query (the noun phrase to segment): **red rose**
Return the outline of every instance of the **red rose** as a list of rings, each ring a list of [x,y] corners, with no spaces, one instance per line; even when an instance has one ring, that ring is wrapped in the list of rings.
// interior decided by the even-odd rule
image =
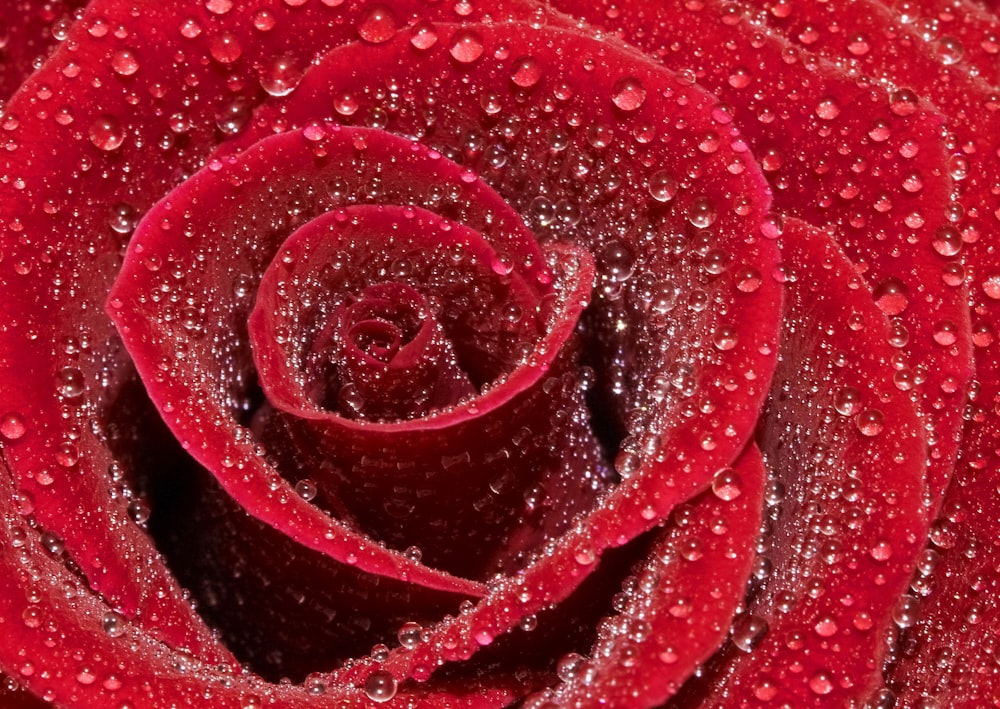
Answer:
[[[65,3],[11,7],[0,53],[11,93],[1,117],[0,424],[3,502],[0,670],[8,677],[7,704],[68,707],[461,706],[981,706],[1000,702],[996,677],[997,362],[993,314],[1000,287],[996,250],[998,19],[974,4],[641,2],[372,3],[337,0]]]

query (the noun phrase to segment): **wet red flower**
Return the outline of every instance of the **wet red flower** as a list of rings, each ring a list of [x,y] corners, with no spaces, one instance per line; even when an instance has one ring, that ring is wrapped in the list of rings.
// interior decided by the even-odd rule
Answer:
[[[7,705],[75,707],[612,706],[982,706],[1000,703],[997,627],[998,357],[993,318],[1000,295],[997,228],[1000,19],[976,3],[770,2],[357,2],[353,0],[21,2],[4,10],[0,187],[0,489],[0,618]]]

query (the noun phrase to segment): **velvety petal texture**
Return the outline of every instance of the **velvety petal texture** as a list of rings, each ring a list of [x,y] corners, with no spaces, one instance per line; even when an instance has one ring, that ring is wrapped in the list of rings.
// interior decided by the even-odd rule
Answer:
[[[1000,448],[1000,356],[997,349],[1000,20],[991,5],[968,1],[536,0],[430,3],[413,0],[19,0],[0,10],[0,610],[0,705],[37,708],[298,707],[977,707],[997,704],[997,452]]]

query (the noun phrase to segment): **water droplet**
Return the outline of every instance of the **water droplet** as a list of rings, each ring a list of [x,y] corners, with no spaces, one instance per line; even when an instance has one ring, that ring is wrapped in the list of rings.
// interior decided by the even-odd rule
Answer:
[[[866,55],[870,50],[870,45],[865,35],[859,34],[853,36],[848,40],[847,49],[853,56],[860,57]]]
[[[936,252],[943,256],[949,257],[957,255],[961,249],[963,244],[961,235],[958,229],[950,225],[945,225],[937,229],[932,239],[932,245]]]
[[[1000,300],[1000,273],[996,272],[991,272],[984,277],[982,282],[981,287],[985,295],[991,299],[996,300]]]
[[[485,49],[481,35],[476,31],[469,29],[460,29],[453,34],[449,48],[449,52],[454,59],[461,63],[472,63],[478,60],[483,54]]]
[[[935,52],[939,60],[945,65],[952,65],[961,61],[964,55],[964,46],[957,38],[950,36],[945,36],[936,41]]]
[[[227,13],[233,8],[233,0],[207,0],[205,6],[212,14],[222,15]]]
[[[900,116],[908,116],[913,114],[918,108],[919,100],[915,92],[909,89],[899,89],[890,93],[890,109],[893,114]]]
[[[17,441],[25,435],[27,428],[23,417],[19,413],[11,412],[0,418],[0,436],[9,441]]]
[[[391,700],[396,696],[398,685],[396,680],[390,672],[383,670],[378,670],[369,674],[364,683],[364,691],[367,697],[374,702],[379,703],[387,702]]]
[[[523,88],[529,88],[537,84],[541,77],[542,71],[540,62],[535,58],[530,56],[526,56],[515,61],[512,68],[512,74],[511,78],[514,84]]]
[[[60,369],[57,375],[57,389],[59,394],[68,399],[76,399],[83,395],[85,388],[85,382],[83,373],[77,368],[69,367]]]
[[[303,73],[294,59],[289,56],[282,56],[274,59],[262,72],[260,78],[261,87],[270,95],[277,97],[288,95],[294,90],[302,78]]]
[[[649,178],[649,194],[656,200],[660,202],[670,202],[675,196],[678,189],[677,183],[673,176],[665,171],[655,171]]]
[[[349,116],[354,114],[359,108],[359,104],[354,95],[348,92],[342,92],[334,96],[334,108],[341,116]]]
[[[817,105],[815,112],[818,117],[824,120],[832,120],[836,118],[840,115],[841,109],[839,103],[833,97],[828,97],[821,100]]]
[[[818,695],[826,695],[832,692],[834,688],[833,680],[828,672],[820,670],[813,675],[809,680],[809,689]]]
[[[104,614],[102,621],[102,626],[105,633],[111,637],[119,637],[124,634],[126,627],[126,622],[119,614],[111,611]]]
[[[936,343],[942,346],[952,346],[957,340],[958,327],[952,321],[940,321],[934,325],[933,337]]]
[[[745,614],[739,616],[734,620],[731,631],[732,639],[737,648],[744,652],[752,652],[766,635],[769,629],[768,623],[763,618],[753,615]]]
[[[308,502],[313,500],[316,496],[318,492],[317,486],[311,479],[302,479],[295,484],[294,488],[296,493],[304,500]]]
[[[433,25],[428,22],[420,22],[411,29],[410,40],[411,45],[417,49],[422,50],[427,50],[434,46],[438,40],[437,32]]]
[[[118,119],[107,114],[102,114],[90,125],[89,134],[91,142],[99,149],[105,151],[111,151],[120,147],[124,141],[125,134],[121,124]]]
[[[396,34],[398,27],[396,17],[390,8],[381,4],[376,4],[371,6],[363,16],[357,28],[358,35],[365,41],[373,44],[378,44],[386,42]]]
[[[712,225],[717,219],[717,212],[711,201],[707,198],[702,197],[694,200],[688,210],[687,215],[688,221],[694,226],[698,228],[706,228]]]
[[[252,109],[249,103],[243,99],[237,99],[222,107],[215,115],[216,125],[222,133],[228,136],[232,136],[238,134],[246,125],[252,114]]]
[[[857,388],[846,386],[840,389],[835,396],[834,405],[837,412],[844,416],[852,416],[858,413],[861,409],[861,393]]]
[[[422,628],[418,623],[412,622],[407,622],[402,625],[398,631],[397,638],[401,646],[411,650],[417,647],[422,642]]]
[[[137,524],[141,526],[145,525],[148,521],[151,515],[151,510],[148,504],[144,501],[140,499],[134,499],[127,505],[127,512],[130,518]]]
[[[828,617],[823,617],[818,620],[814,626],[814,629],[817,634],[822,637],[830,637],[836,634],[839,628],[834,618]]]
[[[892,316],[898,315],[907,309],[908,303],[907,288],[899,279],[889,278],[882,281],[874,290],[874,297],[876,305],[886,314]]]
[[[711,487],[714,495],[718,498],[725,501],[731,501],[737,499],[742,493],[742,486],[743,482],[737,472],[731,468],[723,468],[716,473],[713,479]]]
[[[209,52],[212,58],[221,65],[229,65],[235,63],[242,55],[242,47],[235,35],[228,33],[213,37],[209,44]]]
[[[855,420],[856,425],[858,429],[863,435],[871,437],[880,434],[884,428],[884,416],[881,411],[874,409],[868,409],[859,413]]]
[[[893,619],[897,626],[901,628],[909,628],[915,624],[919,616],[919,602],[915,597],[908,595],[902,595],[893,608]]]
[[[639,80],[633,77],[625,77],[617,81],[612,90],[612,101],[616,107],[625,112],[631,112],[640,108],[646,100],[647,93],[645,88]]]
[[[112,57],[112,68],[115,73],[121,76],[130,76],[136,73],[139,68],[139,63],[134,53],[128,50],[118,50]]]

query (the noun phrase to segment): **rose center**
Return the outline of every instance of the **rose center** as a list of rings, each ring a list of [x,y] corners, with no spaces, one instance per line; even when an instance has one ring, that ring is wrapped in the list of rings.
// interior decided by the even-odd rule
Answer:
[[[384,420],[406,419],[426,414],[433,409],[455,404],[478,392],[460,365],[448,335],[433,313],[430,303],[418,289],[405,283],[384,283],[365,287],[355,299],[336,306],[327,324],[313,342],[306,361],[310,398],[323,408],[349,418]]]

